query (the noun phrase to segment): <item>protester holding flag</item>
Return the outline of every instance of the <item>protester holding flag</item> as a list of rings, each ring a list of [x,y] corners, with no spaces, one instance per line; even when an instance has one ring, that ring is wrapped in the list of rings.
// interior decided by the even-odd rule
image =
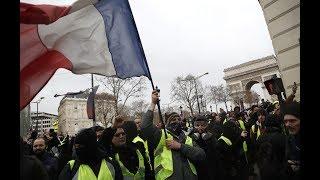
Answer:
[[[173,113],[169,114],[169,117],[166,125],[166,129],[159,130],[153,123],[153,112],[155,107],[159,100],[159,95],[156,89],[152,93],[152,98],[151,105],[143,118],[141,128],[142,135],[146,138],[148,143],[154,148],[155,160],[154,158],[155,179],[159,180],[168,179],[184,179],[186,180],[197,179],[197,173],[193,163],[196,162],[203,161],[205,158],[205,153],[203,149],[199,148],[197,144],[193,142],[191,138],[183,133],[182,128],[180,123],[181,119],[178,113]],[[167,139],[165,136],[165,131],[167,131]]]

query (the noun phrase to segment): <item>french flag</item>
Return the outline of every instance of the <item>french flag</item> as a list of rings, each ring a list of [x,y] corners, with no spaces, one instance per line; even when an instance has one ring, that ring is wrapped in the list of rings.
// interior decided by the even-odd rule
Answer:
[[[50,79],[57,69],[64,68],[69,70],[76,74],[81,74],[92,73],[107,76],[115,76],[123,79],[138,76],[145,76],[151,79],[151,76],[131,10],[128,0],[80,0],[69,6],[37,5],[20,2],[20,109],[24,108],[45,85]]]

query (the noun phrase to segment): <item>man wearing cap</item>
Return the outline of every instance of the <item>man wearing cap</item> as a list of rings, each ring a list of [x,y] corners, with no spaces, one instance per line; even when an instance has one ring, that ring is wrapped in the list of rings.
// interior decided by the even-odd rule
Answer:
[[[289,103],[284,106],[284,122],[287,129],[288,129],[289,135],[287,142],[286,154],[288,162],[289,177],[294,180],[296,179],[300,179],[300,151],[301,147],[300,138],[300,104],[297,102],[291,102],[293,103]]]
[[[179,179],[190,180],[198,179],[196,170],[194,164],[205,160],[205,154],[204,150],[199,147],[190,137],[185,135],[182,130],[181,119],[178,113],[173,112],[169,114],[167,119],[166,126],[166,130],[156,128],[156,127],[153,123],[153,112],[158,101],[159,101],[159,97],[158,93],[155,89],[152,93],[152,101],[151,105],[143,118],[141,126],[141,132],[151,146],[156,148],[153,149],[155,159],[154,157],[154,162],[155,180],[161,180],[166,179],[175,180]],[[165,136],[165,130],[167,135],[167,139]]]

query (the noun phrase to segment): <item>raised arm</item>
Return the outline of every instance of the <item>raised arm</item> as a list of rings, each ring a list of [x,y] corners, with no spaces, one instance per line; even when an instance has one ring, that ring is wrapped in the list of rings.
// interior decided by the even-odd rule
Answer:
[[[151,146],[155,148],[158,143],[159,143],[161,136],[161,130],[156,127],[153,123],[153,116],[154,110],[156,105],[159,100],[159,95],[157,91],[155,89],[152,93],[152,99],[151,104],[146,113],[143,117],[142,119],[141,130],[142,137],[146,139]]]

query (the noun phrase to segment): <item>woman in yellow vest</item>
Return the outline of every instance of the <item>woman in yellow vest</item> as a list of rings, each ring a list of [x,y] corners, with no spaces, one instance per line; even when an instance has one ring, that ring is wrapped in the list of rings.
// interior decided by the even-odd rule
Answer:
[[[178,113],[171,113],[167,116],[166,129],[167,134],[167,138],[165,137],[165,133],[163,129],[158,129],[153,123],[153,112],[157,103],[159,99],[158,93],[154,90],[152,93],[152,102],[142,121],[141,130],[142,135],[147,138],[148,145],[152,146],[155,154],[154,162],[155,180],[162,180],[166,179],[175,180],[181,179],[188,180],[197,180],[197,173],[195,168],[194,163],[204,161],[205,159],[205,153],[203,149],[199,148],[197,144],[193,142],[191,138],[183,133],[181,123],[181,119]]]
[[[79,131],[76,137],[74,144],[77,158],[68,162],[68,163],[61,172],[59,176],[59,180],[106,180],[104,179],[113,180],[119,180],[123,179],[120,168],[117,162],[113,159],[109,157],[102,151],[98,147],[96,133],[90,128]]]
[[[264,125],[267,114],[267,112],[263,109],[259,109],[257,112],[258,119],[255,124],[251,126],[250,133],[250,137],[253,143],[255,143],[258,139],[263,133],[265,131],[265,127]]]
[[[137,125],[132,121],[125,121],[122,126],[118,128],[112,140],[112,144],[115,151],[114,150],[116,160],[119,162],[124,178],[124,179],[145,180],[143,179],[150,180],[154,179],[154,174],[152,174],[152,170],[148,153],[148,147],[146,142],[142,138],[138,136]],[[124,132],[126,136],[123,136],[124,142],[120,138],[114,137],[120,132]]]

